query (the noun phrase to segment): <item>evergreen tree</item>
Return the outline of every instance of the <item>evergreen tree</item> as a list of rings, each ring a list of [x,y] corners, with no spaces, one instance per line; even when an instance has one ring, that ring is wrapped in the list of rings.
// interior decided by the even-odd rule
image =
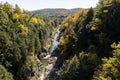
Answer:
[[[72,59],[66,61],[61,68],[57,73],[58,79],[61,80],[74,80],[77,74],[77,70],[79,66],[79,61],[76,55],[73,57],[72,58]]]
[[[30,80],[31,77],[35,76],[34,74],[37,70],[38,64],[40,63],[38,59],[40,54],[40,53],[45,46],[46,48],[46,45],[44,43],[48,41],[49,36],[51,32],[49,31],[53,30],[53,26],[49,18],[48,21],[49,25],[45,23],[48,23],[44,21],[43,20],[43,19],[33,16],[30,17],[30,14],[26,13],[23,13],[20,8],[19,8],[17,4],[15,8],[13,8],[10,4],[6,3],[3,3],[5,4],[0,3],[0,80],[9,80],[13,80],[13,78],[16,80]],[[2,79],[2,77],[6,77],[6,79]],[[41,36],[40,33],[43,32],[43,33]],[[3,76],[2,74],[1,72],[3,72]],[[40,41],[42,40],[43,42]],[[9,79],[8,78],[9,76]]]
[[[13,77],[13,75],[9,72],[8,72],[4,66],[0,65],[0,80],[14,80]]]
[[[113,53],[113,57],[105,58],[102,59],[103,63],[104,64],[100,65],[99,69],[95,72],[94,77],[93,75],[94,79],[92,80],[120,80],[120,43],[118,44],[114,43],[110,46],[113,48],[114,48]]]
[[[16,4],[15,6],[14,13],[18,13],[18,14],[22,12],[18,5]]]

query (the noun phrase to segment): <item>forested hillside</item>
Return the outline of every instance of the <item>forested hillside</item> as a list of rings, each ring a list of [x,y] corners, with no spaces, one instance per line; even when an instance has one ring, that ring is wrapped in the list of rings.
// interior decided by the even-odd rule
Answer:
[[[56,26],[54,20],[47,18],[45,20],[35,17],[34,16],[22,11],[17,4],[14,9],[11,4],[5,3],[4,4],[0,3],[0,80],[38,80],[34,78],[36,73],[38,70],[40,62],[39,57],[40,53],[46,49],[50,48],[49,43],[50,43],[49,38],[50,38],[52,34],[51,29],[53,32]]]
[[[34,14],[42,16],[47,16],[45,15],[50,16],[67,16],[77,12],[82,9],[80,8],[70,9],[58,8],[59,9],[55,8],[57,9],[47,8],[49,9],[43,9],[39,10],[31,11],[32,14]]]
[[[62,23],[60,38],[59,40],[60,44],[58,48],[60,55],[58,58],[58,62],[62,64],[60,68],[60,70],[58,70],[57,75],[58,80],[120,80],[120,41],[120,0],[99,0],[99,2],[95,8],[85,9],[73,15],[66,18]]]
[[[64,9],[60,10],[53,10],[49,11],[49,9],[47,9],[41,13],[45,15],[35,15],[40,13],[39,11],[35,11],[31,13],[20,9],[18,5],[14,7],[8,3],[0,3],[0,80],[120,80],[120,0],[99,0],[99,2],[95,8],[80,9],[80,12],[78,7],[75,11],[76,13],[73,14],[74,11],[66,12]],[[52,52],[50,52],[52,46],[54,48]],[[52,43],[56,42],[57,40],[60,41],[52,45]],[[56,15],[64,17],[56,17]],[[54,34],[56,39],[53,39]],[[47,11],[50,12],[51,13],[47,13]],[[57,38],[56,36],[55,34],[57,34]]]
[[[64,19],[65,18],[68,16],[80,11],[81,10],[83,9],[81,8],[68,9],[60,8],[51,9],[53,8],[46,8],[48,9],[43,9],[39,10],[31,11],[28,13],[35,15],[35,16],[44,17],[44,20],[47,16],[48,17],[55,20],[56,23],[61,24],[61,23]]]

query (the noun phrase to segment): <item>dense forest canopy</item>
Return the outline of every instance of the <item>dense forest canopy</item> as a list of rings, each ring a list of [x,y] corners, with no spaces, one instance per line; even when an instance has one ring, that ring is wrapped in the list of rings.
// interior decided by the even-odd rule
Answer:
[[[68,16],[73,14],[81,10],[83,8],[75,8],[71,9],[57,8],[53,9],[51,8],[48,8],[39,10],[29,11],[30,14],[34,14],[35,16],[44,17],[44,20],[46,16],[52,19],[55,18],[53,19],[57,21],[57,23],[61,24],[61,23],[64,19],[65,18]]]
[[[33,17],[35,16],[22,11],[17,4],[14,9],[9,3],[3,3],[5,4],[0,3],[0,80],[33,80],[32,77],[33,77],[35,72],[37,71],[38,65],[40,62],[38,55],[39,56],[41,52],[45,47],[49,47],[46,43],[51,35],[49,34],[53,34],[51,32],[52,29],[53,31],[56,26],[56,22],[55,24],[54,19],[45,18],[45,22],[42,17],[42,19],[38,17]]]
[[[67,16],[75,13],[81,10],[83,8],[77,8],[71,9],[57,8],[54,9],[50,8],[46,8],[48,9],[44,9],[32,11],[30,12],[33,14],[44,16],[48,15],[49,16]]]
[[[8,3],[0,3],[0,80],[39,80],[35,77],[39,71],[38,72],[39,65],[42,61],[39,56],[40,56],[42,52],[50,52],[46,50],[49,50],[51,45],[50,43],[51,37],[58,26],[60,23],[60,33],[58,41],[60,43],[56,50],[59,54],[56,63],[59,63],[59,69],[56,73],[55,79],[53,80],[120,80],[120,0],[99,0],[99,2],[95,8],[83,9],[76,13],[68,16],[61,22],[62,19],[57,19],[57,17],[52,18],[47,16],[48,15],[44,16],[34,15],[28,12],[21,10],[17,4],[14,8]]]
[[[61,32],[59,42],[60,40],[60,44],[58,48],[58,49],[60,53],[60,58],[62,58],[61,62],[62,64],[60,69],[57,73],[57,76],[59,80],[93,80],[120,80],[120,72],[119,51],[120,31],[120,1],[118,0],[99,0],[99,2],[95,8],[85,9],[84,9],[79,12],[65,18],[62,23]]]

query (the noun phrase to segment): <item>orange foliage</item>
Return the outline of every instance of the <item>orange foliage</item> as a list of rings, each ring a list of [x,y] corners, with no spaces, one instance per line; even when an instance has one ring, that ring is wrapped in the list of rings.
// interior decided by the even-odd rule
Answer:
[[[81,10],[78,12],[65,18],[62,23],[63,26],[68,27],[70,23],[71,24],[75,24],[79,18],[85,16],[83,15],[87,15],[86,14],[88,10],[89,9],[83,9],[85,10]],[[66,24],[67,22],[67,26]]]

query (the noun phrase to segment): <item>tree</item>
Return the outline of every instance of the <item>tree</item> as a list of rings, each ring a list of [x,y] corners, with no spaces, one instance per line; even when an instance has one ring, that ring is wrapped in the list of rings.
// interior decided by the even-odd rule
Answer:
[[[5,10],[5,14],[6,12],[11,19],[12,13],[13,15],[13,10],[12,6],[8,3],[7,2],[5,3],[4,4],[2,7],[4,12]]]
[[[84,52],[83,51],[79,53],[79,61],[80,63],[78,71],[80,73],[77,75],[77,79],[75,80],[91,80],[94,73],[94,70],[99,63],[99,59],[96,53],[94,53],[88,52],[90,53]]]
[[[37,70],[39,62],[38,58],[43,47],[46,47],[45,42],[47,42],[49,38],[49,36],[51,32],[52,29],[53,31],[53,26],[51,22],[49,22],[53,20],[48,19],[47,23],[46,21],[45,23],[42,18],[31,16],[30,18],[30,14],[26,13],[23,13],[20,8],[19,8],[17,4],[15,8],[12,8],[11,4],[6,3],[4,4],[0,3],[0,80],[9,80],[13,80],[13,78],[16,80],[30,80],[31,77],[35,76],[34,74]],[[42,35],[39,34],[42,32]],[[33,22],[30,21],[32,20]],[[50,24],[45,24],[48,23]],[[9,76],[9,79],[8,78]],[[2,79],[3,78],[5,79]]]
[[[8,72],[4,66],[0,65],[0,80],[14,80],[13,77],[13,75],[9,72]]]
[[[18,13],[18,14],[22,12],[18,5],[16,4],[15,6],[14,13]]]
[[[100,65],[99,69],[96,71],[95,72],[94,77],[93,75],[94,79],[92,80],[120,80],[120,41],[119,44],[114,43],[110,46],[114,49],[113,52],[113,57],[105,58],[102,59],[103,63],[104,64]]]
[[[77,73],[77,70],[79,66],[79,60],[75,54],[74,57],[73,57],[69,60],[66,61],[64,65],[63,63],[63,65],[59,71],[58,70],[57,75],[59,79],[60,80],[72,80],[76,77]]]

